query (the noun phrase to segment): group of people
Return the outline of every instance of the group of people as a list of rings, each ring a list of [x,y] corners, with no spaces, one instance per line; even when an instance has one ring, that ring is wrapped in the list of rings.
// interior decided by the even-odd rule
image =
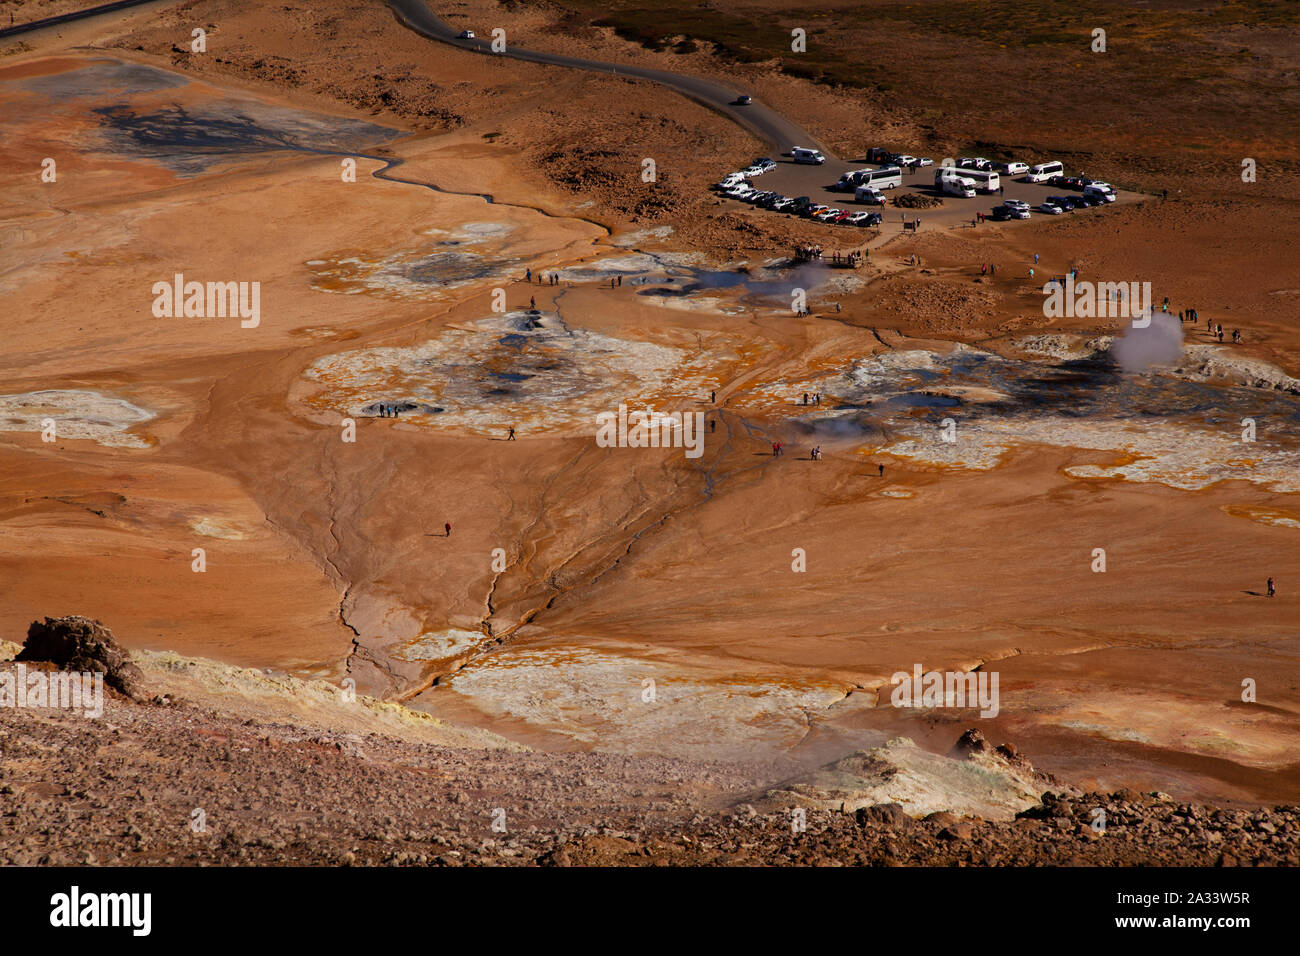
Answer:
[[[1189,322],[1194,325],[1199,323],[1199,311],[1195,309],[1187,309],[1178,313],[1180,323]],[[1222,343],[1224,336],[1224,329],[1221,323],[1207,323],[1207,333]],[[1239,329],[1232,329],[1231,334],[1231,341],[1235,344],[1241,344],[1244,340]],[[1169,312],[1169,298],[1165,297],[1162,311]]]
[[[918,254],[913,254],[909,256],[907,261],[909,265],[913,265],[918,267],[921,266],[921,258]]]
[[[795,247],[795,258],[800,261],[805,261],[820,260],[823,255],[823,250],[821,246],[817,245],[800,245]]]
[[[853,250],[846,253],[841,253],[837,252],[833,254],[832,261],[837,264],[844,263],[856,267],[865,254],[860,250]]]
[[[820,393],[812,393],[811,398],[812,399],[811,404],[816,405],[820,405]],[[810,404],[810,393],[803,393],[803,399],[802,404],[806,406]]]
[[[981,276],[992,275],[996,274],[996,264],[981,264]]]
[[[544,279],[546,284],[554,286],[558,286],[560,281],[558,273],[548,273],[543,276],[542,272],[537,272],[537,278],[538,284],[542,284]],[[525,281],[531,284],[533,280],[533,273],[530,267],[526,270]]]
[[[380,417],[388,417],[395,418],[399,416],[402,406],[394,404],[380,404],[379,409]]]

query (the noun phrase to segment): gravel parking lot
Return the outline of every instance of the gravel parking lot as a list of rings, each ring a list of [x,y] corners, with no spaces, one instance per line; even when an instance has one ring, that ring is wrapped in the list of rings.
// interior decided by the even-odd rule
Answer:
[[[828,226],[806,219],[810,233],[829,229],[863,232],[875,245],[901,232],[903,215],[909,220],[921,217],[923,231],[933,228],[971,227],[971,221],[980,211],[987,215],[1006,199],[1021,199],[1033,206],[1032,219],[982,223],[980,228],[995,228],[1019,225],[1043,217],[1052,219],[1105,214],[1105,206],[1064,213],[1059,217],[1038,213],[1037,208],[1048,195],[1080,195],[1075,191],[1042,183],[1028,183],[1004,176],[1001,180],[1003,192],[1000,196],[980,193],[971,199],[943,195],[934,185],[935,166],[903,171],[903,186],[884,191],[890,200],[885,207],[856,203],[851,194],[830,190],[842,174],[853,170],[874,168],[878,164],[828,158],[823,165],[796,164],[787,156],[773,156],[778,168],[751,179],[756,188],[777,191],[791,197],[808,196],[815,202],[846,210],[882,211],[884,221],[878,229],[839,225]],[[894,206],[897,197],[911,193],[939,197],[943,204],[934,208],[915,210]],[[724,202],[753,209],[755,214],[777,216],[791,214],[762,209],[741,201],[724,198]],[[1117,203],[1137,201],[1146,198],[1142,194],[1117,190]],[[729,171],[719,172],[719,179]]]

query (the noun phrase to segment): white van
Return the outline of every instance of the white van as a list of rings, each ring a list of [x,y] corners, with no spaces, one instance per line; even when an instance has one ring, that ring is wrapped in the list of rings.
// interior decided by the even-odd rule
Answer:
[[[1063,174],[1063,164],[1057,160],[1045,163],[1036,165],[1030,168],[1026,177],[1028,182],[1044,182],[1055,176]]]
[[[975,182],[967,177],[949,176],[942,179],[942,192],[947,195],[965,198],[975,198]]]
[[[825,163],[825,157],[817,150],[809,148],[794,147],[791,151],[791,155],[795,163],[810,164],[815,164],[819,165]]]
[[[886,201],[886,196],[875,187],[868,185],[859,185],[855,190],[855,201],[865,204],[880,205],[884,205]]]
[[[1084,188],[1083,195],[1090,198],[1097,198],[1109,203],[1115,202],[1117,197],[1113,187],[1109,184],[1104,182],[1094,181]]]

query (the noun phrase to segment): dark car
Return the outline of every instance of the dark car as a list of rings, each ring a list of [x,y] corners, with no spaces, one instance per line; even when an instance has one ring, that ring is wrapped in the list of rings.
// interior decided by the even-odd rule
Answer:
[[[811,204],[811,199],[807,196],[794,197],[790,211],[796,213],[801,213],[807,206]]]
[[[1046,197],[1046,202],[1057,206],[1065,211],[1072,211],[1075,207],[1075,197],[1065,196],[1049,196]]]
[[[881,224],[883,218],[881,213],[877,212],[873,212],[868,214],[866,219],[861,222],[861,225],[866,226],[873,226]]]
[[[1081,196],[1068,196],[1062,198],[1068,203],[1068,207],[1070,211],[1078,209],[1088,208],[1091,204]]]
[[[1103,204],[1105,201],[1099,197],[1095,196],[1083,195],[1079,197],[1076,197],[1076,202],[1084,206],[1091,207],[1095,207]]]
[[[893,154],[884,147],[872,147],[867,151],[866,158],[868,162],[879,163],[888,161]]]
[[[1009,221],[1012,217],[1010,208],[1004,205],[1003,204],[992,209],[990,218],[996,221]]]
[[[1087,183],[1082,177],[1074,176],[1063,177],[1060,187],[1068,189],[1081,191]]]

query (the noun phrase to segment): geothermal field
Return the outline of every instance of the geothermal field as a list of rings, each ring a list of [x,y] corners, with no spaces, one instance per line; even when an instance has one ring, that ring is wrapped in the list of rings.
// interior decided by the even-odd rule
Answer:
[[[23,866],[234,865],[1296,865],[1300,856],[1300,162],[1300,15],[1291,4],[1052,4],[1018,18],[991,4],[638,4],[195,0],[127,5],[21,0],[0,5],[0,297],[0,650],[0,862]],[[98,720],[29,691],[56,673],[104,677]],[[898,166],[902,182],[875,199],[827,189],[843,175]],[[999,186],[972,198],[946,189],[971,156],[1003,168]],[[780,200],[803,198],[881,220],[810,216]],[[758,157],[774,161],[739,189],[713,186]],[[65,780],[75,753],[95,792]]]

